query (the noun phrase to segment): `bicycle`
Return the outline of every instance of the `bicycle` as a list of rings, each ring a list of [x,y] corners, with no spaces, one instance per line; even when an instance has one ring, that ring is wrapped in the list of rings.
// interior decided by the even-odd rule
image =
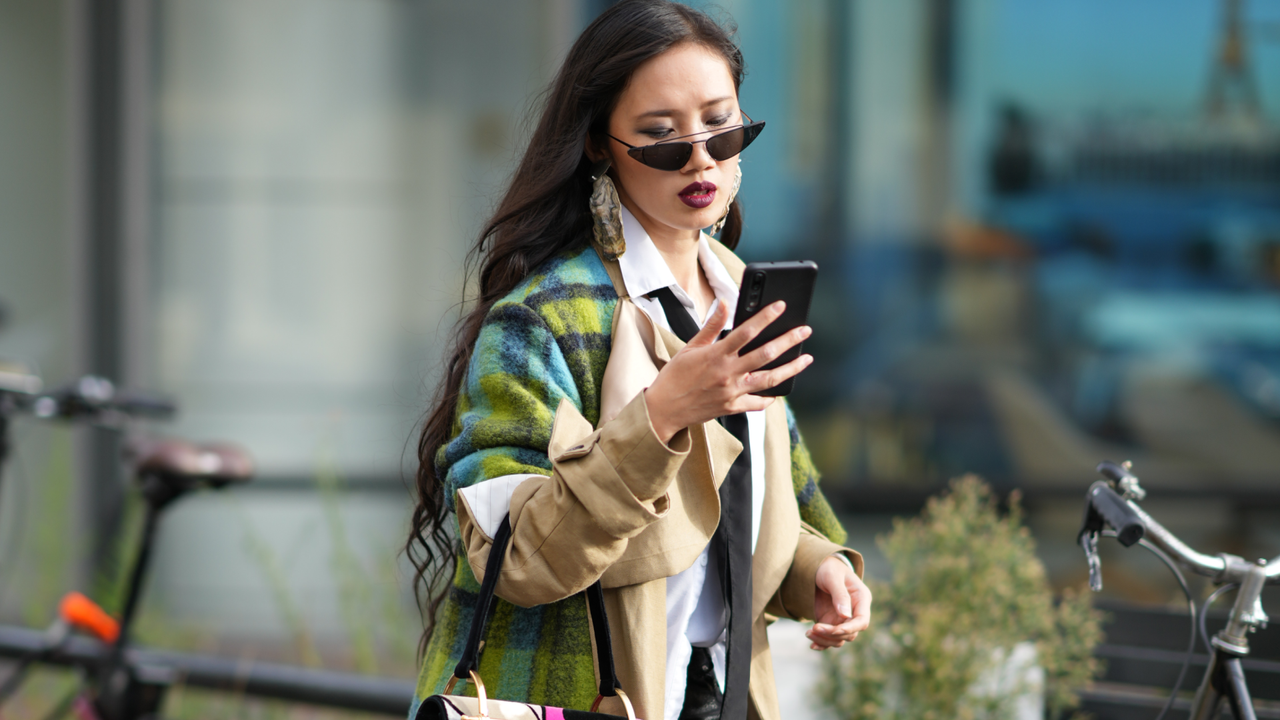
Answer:
[[[1147,497],[1129,463],[1102,462],[1096,469],[1105,478],[1097,481],[1088,490],[1082,527],[1077,537],[1088,562],[1091,589],[1096,592],[1102,589],[1101,565],[1097,547],[1100,535],[1115,537],[1125,548],[1140,544],[1155,553],[1174,573],[1189,602],[1192,630],[1187,655],[1169,698],[1157,718],[1163,718],[1172,707],[1184,680],[1198,637],[1204,642],[1210,654],[1208,667],[1192,701],[1189,720],[1211,720],[1218,717],[1225,699],[1237,720],[1256,720],[1256,715],[1241,661],[1250,654],[1248,635],[1266,627],[1269,620],[1261,604],[1261,594],[1266,584],[1280,584],[1280,557],[1251,561],[1226,553],[1210,556],[1194,551],[1143,510],[1138,503]],[[1234,588],[1237,594],[1225,627],[1212,638],[1208,637],[1204,620],[1205,612],[1220,595]],[[1179,565],[1209,578],[1219,587],[1205,602],[1197,623],[1196,604]]]
[[[130,442],[126,447],[145,506],[142,531],[132,560],[121,618],[117,622],[81,594],[73,593],[63,599],[54,625],[46,632],[0,625],[0,655],[17,661],[17,666],[0,684],[0,706],[18,690],[33,664],[51,664],[79,669],[83,680],[46,715],[51,720],[73,711],[81,720],[139,720],[158,717],[168,689],[180,680],[189,686],[232,691],[250,695],[404,716],[415,685],[411,682],[265,663],[248,663],[235,658],[142,649],[132,646],[130,634],[136,616],[162,510],[188,493],[202,488],[219,489],[251,480],[254,465],[241,449],[225,444],[194,444],[176,439],[140,440]],[[89,375],[59,390],[42,394],[40,381],[32,375],[0,369],[0,472],[8,451],[8,430],[12,416],[25,411],[39,418],[82,421],[118,429],[134,417],[167,418],[177,410],[171,402],[154,396],[119,391],[107,380]]]
[[[132,442],[127,451],[136,459],[136,471],[145,505],[141,540],[130,570],[121,619],[117,622],[81,594],[69,594],[60,605],[59,619],[50,630],[45,645],[19,659],[18,665],[0,688],[0,704],[14,694],[34,662],[46,661],[63,649],[73,630],[90,630],[107,648],[100,661],[83,667],[89,690],[82,695],[79,687],[57,704],[49,715],[54,718],[74,709],[81,718],[107,720],[152,716],[158,712],[169,679],[166,673],[136,665],[126,653],[162,509],[188,492],[202,486],[221,487],[252,478],[252,463],[243,452],[228,446],[197,446],[178,440]],[[11,372],[0,392],[0,471],[7,453],[9,416],[25,410],[39,418],[87,422],[94,425],[119,429],[133,418],[167,419],[177,411],[173,404],[163,398],[119,392],[108,379],[86,375],[65,388],[41,394],[38,381],[28,376],[19,388]]]

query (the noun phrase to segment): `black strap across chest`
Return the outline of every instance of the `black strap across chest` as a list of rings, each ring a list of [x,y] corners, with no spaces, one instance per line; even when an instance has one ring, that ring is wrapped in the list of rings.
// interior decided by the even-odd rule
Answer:
[[[745,413],[717,419],[743,444],[743,450],[734,462],[720,490],[721,519],[710,545],[721,561],[721,583],[730,615],[727,649],[726,681],[721,716],[722,720],[746,720],[751,653],[751,606],[752,598],[751,561],[752,496],[748,424]],[[495,590],[511,534],[509,515],[502,522],[494,537],[464,650],[453,676],[467,681],[472,671],[478,672],[481,643],[497,602]],[[600,678],[599,694],[611,698],[621,686],[618,682],[601,582],[597,581],[585,590],[590,614]],[[698,331],[698,326],[668,287],[649,294],[661,302],[669,324],[678,337],[687,343]]]
[[[663,287],[651,292],[646,296],[658,300],[662,306],[668,324],[679,339],[687,343],[699,332],[700,328],[683,304],[676,297],[670,287]]]
[[[721,417],[717,420],[742,443],[743,449],[732,465],[720,489],[721,519],[711,543],[712,552],[716,552],[721,560],[721,583],[730,615],[726,653],[727,664],[721,714],[721,720],[744,720],[747,715],[751,654],[752,594],[752,479],[748,424],[745,412]],[[684,342],[689,342],[699,330],[697,323],[668,286],[647,294],[659,301],[672,331]]]

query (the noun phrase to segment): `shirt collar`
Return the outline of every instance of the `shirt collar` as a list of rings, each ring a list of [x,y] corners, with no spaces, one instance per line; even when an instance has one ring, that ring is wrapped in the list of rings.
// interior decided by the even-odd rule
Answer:
[[[739,295],[739,287],[733,280],[722,262],[711,248],[709,238],[705,233],[701,233],[699,241],[699,260],[705,274],[718,300],[727,306],[728,314],[726,318],[726,327],[731,329],[734,325],[734,317]]]
[[[676,281],[664,259],[643,227],[630,211],[623,205],[621,212],[625,252],[617,258],[625,286],[632,297],[641,297],[660,288],[676,285]]]
[[[630,211],[623,205],[621,212],[625,252],[617,258],[626,289],[633,298],[642,297],[660,288],[671,286],[677,298],[688,308],[694,307],[692,301],[679,286],[661,254],[644,228]],[[738,289],[723,264],[711,249],[707,234],[700,232],[698,252],[700,264],[718,300],[728,306],[730,315],[726,327],[732,327],[733,315],[738,300]]]

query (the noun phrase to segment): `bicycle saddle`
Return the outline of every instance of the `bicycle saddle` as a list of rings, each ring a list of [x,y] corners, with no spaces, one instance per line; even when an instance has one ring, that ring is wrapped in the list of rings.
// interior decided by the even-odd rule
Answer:
[[[250,480],[254,472],[253,461],[245,450],[229,443],[196,444],[175,438],[147,438],[129,441],[125,454],[133,460],[135,475],[139,478],[154,477],[163,482],[189,487],[196,485],[207,485],[215,488]]]

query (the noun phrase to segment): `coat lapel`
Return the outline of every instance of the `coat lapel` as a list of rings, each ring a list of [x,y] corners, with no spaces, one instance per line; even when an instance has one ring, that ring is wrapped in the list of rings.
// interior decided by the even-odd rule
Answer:
[[[630,540],[622,558],[602,576],[617,670],[625,691],[650,715],[657,718],[663,706],[666,642],[666,578],[688,568],[709,542],[718,523],[720,509],[718,489],[735,457],[744,450],[741,443],[715,421],[690,428],[693,449],[669,491],[669,513]],[[765,447],[766,489],[759,539],[752,563],[754,627],[752,673],[753,716],[776,720],[772,712],[761,717],[761,708],[776,708],[770,655],[764,631],[764,606],[786,577],[796,550],[801,521],[791,481],[790,444],[785,409],[780,401],[767,408]],[[620,298],[614,316],[612,343],[601,392],[601,424],[612,418],[656,377],[659,370],[685,345],[673,333],[654,324],[630,299],[617,262],[601,258]],[[728,249],[712,238],[710,246],[735,281],[740,282],[746,266]],[[607,698],[600,710],[621,715],[621,705]]]
[[[697,558],[710,540],[718,524],[720,508],[718,489],[734,459],[742,450],[742,444],[716,422],[690,427],[692,450],[668,491],[669,510],[663,517],[630,540],[623,556],[601,577],[605,588],[614,588],[665,578],[687,569]],[[654,323],[631,301],[617,262],[602,259],[620,299],[614,313],[611,348],[602,383],[600,425],[612,419],[656,378],[658,372],[684,344],[672,333]]]
[[[709,246],[713,252],[721,262],[732,279],[740,285],[745,268],[745,264],[728,248],[713,238],[709,238]]]
[[[687,568],[706,546],[718,525],[720,508],[718,490],[735,458],[743,449],[741,443],[718,423],[712,421],[692,428],[693,451],[669,490],[670,508],[667,514],[630,541],[627,551],[603,577],[604,587],[617,587],[671,576]],[[611,352],[602,383],[600,425],[611,419],[656,378],[658,371],[686,344],[670,331],[654,323],[629,297],[617,261],[602,260],[620,299],[614,316]],[[779,401],[766,410],[765,461],[767,482],[761,521],[761,533],[753,560],[753,576],[761,581],[754,584],[762,591],[753,600],[754,615],[761,613],[768,599],[763,590],[780,584],[794,552],[799,525],[798,509],[790,483],[790,443],[784,406]],[[746,265],[714,238],[709,245],[733,279],[740,281]]]

